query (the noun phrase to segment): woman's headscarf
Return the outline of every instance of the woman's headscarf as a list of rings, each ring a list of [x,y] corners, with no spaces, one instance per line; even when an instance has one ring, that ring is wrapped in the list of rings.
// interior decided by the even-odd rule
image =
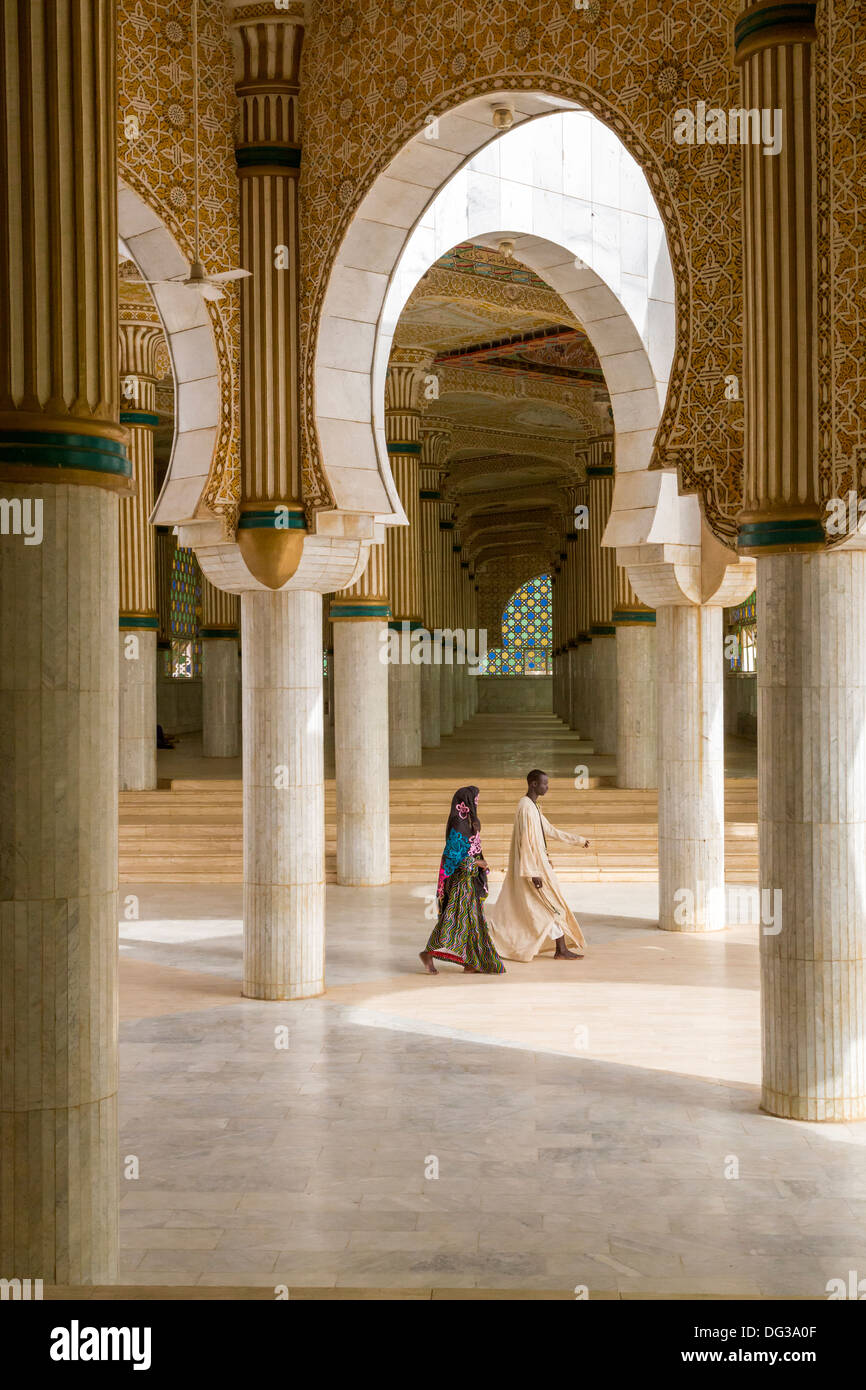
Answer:
[[[480,831],[480,822],[477,812],[477,799],[480,789],[476,786],[463,786],[457,790],[453,796],[445,833],[446,842],[450,832],[455,829],[469,839]]]
[[[479,858],[482,853],[480,837],[480,820],[477,813],[477,799],[480,789],[475,786],[465,786],[458,789],[453,796],[445,833],[446,844],[440,865],[437,894],[441,910],[444,906],[447,894],[447,885],[454,869],[468,854]],[[452,830],[469,840],[469,847],[464,851],[449,846],[448,841]],[[487,897],[487,871],[478,869],[476,889],[480,897]]]

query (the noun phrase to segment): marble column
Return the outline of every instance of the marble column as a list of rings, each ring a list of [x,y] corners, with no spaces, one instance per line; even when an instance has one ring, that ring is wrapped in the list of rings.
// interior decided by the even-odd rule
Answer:
[[[448,660],[449,653],[452,653],[452,646],[443,639],[442,650],[442,664],[440,668],[440,737],[453,734],[455,726],[455,668],[452,660]]]
[[[617,639],[615,629],[612,633],[594,632],[592,644],[593,660],[593,698],[595,706],[595,718],[593,728],[593,748],[595,753],[604,755],[615,754],[617,750],[617,721],[618,707],[617,684],[618,676]]]
[[[456,524],[452,536],[452,558],[451,579],[452,601],[452,620],[455,639],[453,648],[454,674],[454,726],[456,731],[466,722],[467,716],[466,694],[464,676],[465,668],[464,609],[462,558],[463,550],[459,527]]]
[[[743,146],[744,346],[744,503],[737,536],[739,553],[757,557],[759,856],[763,1061],[762,1107],[776,1116],[812,1121],[850,1121],[866,1118],[866,896],[862,863],[866,817],[866,746],[863,739],[866,689],[866,556],[860,551],[826,550],[817,444],[819,413],[834,406],[821,398],[816,369],[820,337],[814,192],[818,161],[813,64],[815,6],[752,6],[735,21],[735,55],[745,105],[781,111],[783,138],[780,153],[766,159],[757,146]]]
[[[617,750],[616,783],[618,787],[640,790],[657,788],[658,754],[655,615],[651,610],[635,608],[630,614],[624,609],[615,613],[617,627],[616,646],[617,674],[616,692],[617,704]]]
[[[442,664],[440,672],[440,738],[452,734],[455,728],[455,685],[453,659],[453,630],[456,624],[452,583],[454,522],[451,503],[446,499],[441,499],[439,506],[439,546],[440,626],[443,632],[442,643]]]
[[[568,681],[569,701],[568,706],[564,719],[572,730],[579,731],[578,714],[579,690],[578,647],[576,637],[570,645],[566,654],[566,658],[568,665]]]
[[[244,996],[262,999],[297,999],[321,994],[324,989],[324,829],[322,638],[321,594],[300,590],[277,592],[246,592],[241,603],[243,657],[244,863]]]
[[[582,740],[592,741],[594,726],[593,673],[593,647],[591,638],[586,634],[582,634],[578,640],[576,663],[576,682],[574,724],[579,730]]]
[[[337,830],[337,880],[340,884],[363,886],[384,884],[390,882],[389,747],[388,706],[389,690],[388,667],[382,659],[387,635],[388,605],[349,597],[337,599],[330,605],[334,636],[336,804]]]
[[[240,264],[252,274],[241,282],[241,501],[237,540],[246,569],[255,581],[271,590],[280,590],[297,570],[303,553],[306,525],[303,503],[299,397],[299,220],[298,183],[302,153],[298,109],[304,25],[301,10],[258,12],[235,0],[226,5],[239,52],[235,88],[239,101],[239,138],[235,153],[239,196]]]
[[[238,646],[239,632],[239,600],[237,596],[218,589],[202,576],[202,621],[200,631],[202,646],[202,750],[204,756],[230,758],[238,756],[240,749],[240,679]]]
[[[334,596],[330,606],[334,646],[335,768],[337,813],[337,882],[350,885],[379,884],[390,882],[389,801],[389,668],[386,662],[390,608],[387,596],[387,551],[384,543],[371,545],[364,571],[354,584]]]
[[[421,666],[420,673],[421,723],[421,739],[422,747],[438,747],[441,741],[440,718],[442,697],[441,692],[441,664],[437,664],[433,658],[433,651],[431,646],[431,662]]]
[[[419,503],[420,517],[420,562],[419,585],[421,593],[421,608],[427,629],[432,633],[443,628],[443,578],[440,556],[439,516],[442,500],[440,485],[451,432],[422,426]],[[421,666],[421,747],[438,747],[441,739],[442,692],[441,687],[441,665],[435,658],[437,654],[441,657],[441,639],[434,637],[431,646],[431,662]]]
[[[657,609],[658,852],[659,856],[659,926],[669,931],[701,932],[720,929],[725,926],[724,829],[723,656],[721,607],[673,605]]]
[[[155,789],[157,782],[156,745],[157,708],[156,691],[157,631],[155,553],[155,538],[150,519],[154,498],[153,472],[154,466],[153,432],[160,419],[156,412],[157,355],[165,344],[155,305],[123,303],[120,327],[120,367],[123,402],[119,420],[129,431],[128,447],[135,481],[135,496],[119,500],[119,784],[122,791]],[[134,289],[124,285],[124,298],[131,297]]]
[[[822,554],[779,553],[758,558],[758,739],[763,1059],[762,1109],[790,1119],[846,1122],[866,1118],[866,882],[863,869],[866,817],[866,553],[833,551]]]
[[[388,664],[390,741],[389,748],[390,764],[394,766],[418,766],[422,761],[421,712],[421,667],[403,658],[410,651],[409,634],[423,626],[420,615],[420,486],[419,463],[421,450],[419,397],[427,355],[408,350],[406,360],[394,361],[389,365],[385,401],[385,426],[389,458],[397,489],[409,525],[388,527],[386,541],[389,590],[392,613],[390,629],[401,637],[394,650],[401,655]]]
[[[117,1279],[118,1180],[117,1081],[118,495],[133,496],[132,471],[119,415],[116,166],[115,5],[108,0],[58,0],[49,8],[13,0],[5,5],[0,41],[2,145],[17,157],[0,159],[0,483],[13,529],[0,543],[0,973],[3,1055],[0,1071],[0,1273],[4,1278],[41,1279],[47,1284],[109,1284]]]
[[[589,739],[591,730],[589,669],[591,646],[589,631],[591,619],[591,593],[590,540],[588,523],[589,507],[589,485],[586,475],[587,450],[581,450],[575,459],[575,472],[577,483],[573,490],[575,538],[574,545],[574,566],[571,583],[573,593],[575,646],[572,657],[573,671],[569,717],[570,728],[579,731],[582,740]]]
[[[592,740],[595,754],[615,754],[617,748],[616,629],[613,623],[613,611],[616,588],[616,559],[614,550],[601,544],[612,504],[614,477],[611,439],[591,441],[586,469],[589,487],[589,566],[591,577],[590,610],[590,634],[592,638]]]

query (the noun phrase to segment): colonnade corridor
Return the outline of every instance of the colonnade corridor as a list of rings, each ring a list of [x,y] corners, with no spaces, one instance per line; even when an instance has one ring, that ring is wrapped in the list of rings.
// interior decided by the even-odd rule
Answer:
[[[120,1299],[587,1298],[623,1304],[595,1314],[595,1341],[662,1372],[656,1300],[866,1299],[866,341],[864,0],[641,0],[4,0],[0,40],[0,1301]],[[181,1310],[181,1356],[160,1342],[151,1369],[230,1378],[283,1355],[302,1314],[209,1331]],[[673,1307],[667,1353],[677,1361],[702,1335]],[[722,1307],[741,1334],[732,1360],[752,1360],[751,1316]],[[55,1361],[83,1359],[73,1310]],[[104,1329],[95,1360],[129,1359],[118,1338]],[[819,1366],[844,1344],[830,1309]],[[774,1333],[753,1359],[790,1359]]]
[[[613,762],[550,713],[477,714],[423,755],[421,767],[391,769],[393,883],[382,887],[327,886],[327,993],[285,1004],[242,998],[242,897],[228,842],[213,840],[227,877],[177,882],[171,859],[184,825],[198,824],[203,839],[240,831],[239,763],[202,759],[194,735],[159,756],[159,791],[121,794],[121,905],[120,963],[121,1153],[137,1155],[140,1176],[121,1191],[121,1279],[126,1286],[193,1298],[212,1288],[253,1298],[285,1283],[300,1298],[329,1290],[388,1290],[388,1297],[466,1296],[482,1290],[549,1296],[586,1285],[592,1297],[814,1297],[843,1262],[856,1269],[866,1255],[856,1218],[866,1212],[862,1126],[793,1124],[760,1114],[758,927],[746,917],[718,933],[658,932],[654,793],[616,789]],[[551,773],[545,813],[559,828],[586,830],[591,850],[552,846],[554,861],[589,943],[584,960],[508,962],[505,977],[469,976],[442,962],[434,979],[420,969],[450,797],[456,786],[476,782],[494,900],[524,773],[537,764]],[[756,882],[754,740],[728,737],[725,757],[729,887]],[[176,795],[180,800],[147,882],[134,878],[133,813]],[[327,845],[333,841],[333,793],[326,794]],[[576,767],[586,767],[590,786],[573,787]]]

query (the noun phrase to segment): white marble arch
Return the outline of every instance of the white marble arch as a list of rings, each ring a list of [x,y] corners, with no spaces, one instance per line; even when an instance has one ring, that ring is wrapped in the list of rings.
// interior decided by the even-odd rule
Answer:
[[[153,286],[151,292],[161,319],[172,364],[175,386],[175,431],[169,468],[151,517],[153,524],[174,525],[193,520],[209,475],[220,423],[220,386],[217,350],[211,322],[204,300],[196,290],[177,284]],[[158,214],[138,194],[121,180],[118,191],[118,234],[145,279],[152,281],[188,275],[189,263]]]
[[[506,236],[514,240],[516,257],[533,268],[563,296],[585,328],[601,360],[612,401],[616,439],[617,480],[605,543],[630,548],[646,544],[700,546],[702,529],[698,498],[678,496],[675,472],[648,471],[652,445],[664,403],[675,347],[674,281],[663,224],[642,169],[607,125],[572,103],[536,94],[504,94],[476,99],[439,118],[437,137],[416,136],[373,184],[350,225],[331,272],[315,347],[315,411],[324,467],[339,509],[374,512],[385,523],[405,521],[391,476],[384,435],[384,383],[394,330],[407,298],[430,265],[456,243],[471,238],[494,246]],[[493,123],[494,108],[505,104],[515,112],[513,128],[500,135]]]

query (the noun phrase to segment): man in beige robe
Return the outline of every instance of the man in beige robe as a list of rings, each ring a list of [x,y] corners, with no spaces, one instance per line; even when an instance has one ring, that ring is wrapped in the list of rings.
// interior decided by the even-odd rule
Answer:
[[[553,839],[589,848],[589,841],[585,836],[566,833],[556,828],[543,816],[537,800],[547,792],[549,783],[546,773],[536,769],[529,773],[527,794],[518,803],[510,848],[507,873],[495,905],[485,907],[485,913],[498,953],[509,960],[530,961],[539,953],[553,953],[556,959],[574,959],[584,954],[585,941],[579,926],[567,904],[547,851],[547,841]],[[578,948],[576,953],[568,949],[569,944]]]

